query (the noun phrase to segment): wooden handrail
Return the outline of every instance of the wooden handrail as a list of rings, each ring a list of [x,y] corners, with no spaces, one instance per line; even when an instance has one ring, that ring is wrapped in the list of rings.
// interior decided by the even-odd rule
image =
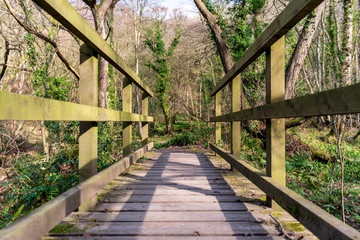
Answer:
[[[153,117],[145,115],[141,115],[132,113],[113,110],[85,105],[37,97],[5,92],[0,92],[0,102],[3,103],[0,109],[0,120],[13,120],[36,121],[40,120],[47,121],[130,121],[153,122]]]
[[[359,99],[360,87],[360,82],[349,86],[325,91],[278,102],[236,112],[210,118],[212,122],[229,122],[234,121],[257,120],[277,118],[303,117],[312,116],[317,116],[360,113],[360,103]]]
[[[147,93],[152,97],[154,95],[150,88],[144,84],[133,70],[129,67],[128,67],[124,61],[110,46],[81,16],[70,4],[67,0],[33,0],[33,1],[69,30],[81,40],[94,50],[104,58],[117,69],[127,77],[143,91]]]

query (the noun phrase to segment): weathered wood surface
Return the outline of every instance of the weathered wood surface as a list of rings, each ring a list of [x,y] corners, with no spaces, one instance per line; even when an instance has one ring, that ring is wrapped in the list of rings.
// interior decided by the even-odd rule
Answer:
[[[98,193],[103,187],[114,179],[114,178],[127,169],[140,158],[149,150],[153,147],[153,143],[149,143],[149,144],[139,149],[130,155],[127,156],[117,162],[99,173],[65,192],[42,206],[36,209],[29,214],[6,227],[0,231],[0,240],[37,240],[44,234],[57,224],[68,215],[74,211],[83,203]]]
[[[131,113],[107,109],[98,107],[55,100],[6,92],[0,92],[0,101],[1,105],[0,112],[0,120],[13,120],[36,121],[112,121],[134,121],[151,122],[153,121],[153,117]]]
[[[234,78],[240,73],[248,66],[269,47],[279,39],[283,36],[304,17],[315,9],[323,0],[302,0],[300,1],[291,1],[284,10],[267,28],[256,40],[252,46],[246,51],[232,68],[221,80],[215,87],[211,94],[212,97]]]
[[[70,4],[67,0],[33,0],[33,1],[69,30],[81,40],[83,41],[92,48],[111,64],[122,73],[126,76],[141,89],[146,92],[151,96],[153,96],[153,93],[148,86],[145,85],[131,68],[127,66],[125,62],[110,46],[92,27]]]
[[[100,195],[101,201],[91,212],[79,212],[71,214],[57,228],[68,229],[62,232],[54,231],[43,237],[43,239],[131,239],[142,239],[146,240],[159,239],[221,239],[281,239],[285,238],[270,215],[271,209],[263,206],[258,198],[248,198],[242,196],[228,184],[227,174],[232,173],[228,170],[217,170],[205,155],[193,153],[153,153],[139,164],[134,165],[132,172],[118,177],[105,188]],[[246,184],[246,189],[254,195],[260,192],[260,198],[266,196],[254,186],[248,187],[251,183],[242,176],[237,182]],[[288,215],[282,215],[278,221],[292,222],[295,220]],[[300,233],[311,239],[311,235],[307,231]],[[201,171],[202,166],[208,170]]]
[[[213,150],[231,164],[236,169],[248,178],[268,195],[272,199],[293,216],[317,236],[321,239],[360,239],[360,233],[356,230],[325,211],[311,202],[302,197],[271,178],[265,175],[255,168],[233,155],[214,145],[211,145],[211,149]]]
[[[266,171],[268,176],[277,181],[284,186],[286,185],[285,153],[285,118],[278,118],[276,119],[266,119]],[[283,36],[266,51],[266,103],[269,104],[278,102],[284,100],[285,96],[285,37]],[[275,202],[268,197],[267,201],[269,206],[270,206],[275,210],[281,210],[281,207]],[[240,157],[240,155],[234,154],[235,156]]]
[[[358,100],[360,89],[360,84],[358,83],[350,86],[343,87],[322,92],[307,95],[288,100],[281,101],[276,103],[268,104],[241,111],[236,112],[213,117],[209,120],[213,122],[230,122],[235,121],[256,120],[276,118],[305,117],[344,114],[360,113],[360,103]]]

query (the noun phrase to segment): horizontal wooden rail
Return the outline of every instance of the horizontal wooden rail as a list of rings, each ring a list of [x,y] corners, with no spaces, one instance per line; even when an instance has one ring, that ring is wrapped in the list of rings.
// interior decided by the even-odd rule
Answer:
[[[129,122],[134,121],[149,122],[153,122],[153,117],[125,112],[79,104],[30,96],[4,92],[0,92],[0,102],[4,104],[0,107],[0,120],[33,120],[56,121],[125,121]]]
[[[81,16],[70,4],[67,0],[32,0],[69,30],[81,40],[97,52],[111,64],[128,78],[141,89],[145,92],[152,96],[154,95],[150,88],[144,84],[133,70],[129,67],[126,64],[116,52],[106,42]]]
[[[125,157],[121,160],[97,174],[76,186],[70,189],[44,205],[38,208],[23,218],[8,226],[0,231],[0,240],[37,240],[59,223],[68,215],[78,208],[84,202],[98,193],[100,190],[128,168],[153,147],[153,143],[150,143],[133,153]]]
[[[281,14],[277,17],[257,39],[254,43],[242,56],[232,68],[221,80],[215,87],[211,94],[213,96],[224,87],[241,72],[249,65],[268,48],[279,39],[283,36],[304,17],[315,9],[323,0],[301,0],[296,1],[291,1]]]
[[[333,115],[340,114],[351,114],[360,112],[360,103],[359,98],[360,88],[360,84],[355,84],[353,85],[317,93],[275,103],[269,104],[245,110],[214,117],[210,119],[213,122],[226,122],[250,120],[254,120],[278,118],[300,117],[313,116]]]
[[[236,169],[251,181],[282,207],[298,220],[318,237],[321,239],[360,239],[360,235],[358,231],[347,225],[338,219],[302,197],[261,172],[233,155],[216,146],[211,143],[211,149],[227,161]]]

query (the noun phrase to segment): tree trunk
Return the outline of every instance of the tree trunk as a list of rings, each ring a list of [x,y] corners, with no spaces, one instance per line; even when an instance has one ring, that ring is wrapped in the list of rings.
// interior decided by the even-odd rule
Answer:
[[[344,0],[344,24],[342,50],[344,57],[341,70],[342,76],[341,83],[343,86],[348,85],[352,83],[352,67],[353,45],[353,10],[354,0]]]
[[[322,13],[325,7],[325,1],[316,8],[314,13],[310,13],[307,18],[304,26],[298,40],[297,45],[294,52],[292,56],[288,67],[286,71],[285,86],[286,90],[285,94],[285,98],[288,99],[293,98],[295,91],[295,84],[298,79],[300,72],[302,68],[310,46],[321,18]]]
[[[202,15],[206,20],[210,26],[212,33],[213,33],[217,48],[220,55],[220,56],[225,73],[227,72],[233,67],[234,63],[229,48],[228,48],[225,36],[223,35],[223,31],[220,26],[218,22],[217,16],[210,12],[205,5],[203,1],[199,0],[194,0],[194,2]]]
[[[109,27],[110,25],[110,20],[113,14],[115,6],[119,0],[102,0],[98,1],[94,0],[83,0],[90,8],[92,12],[95,24],[95,28],[101,37],[106,40],[110,31]],[[98,89],[99,107],[106,107],[107,97],[106,98],[107,92],[107,88],[109,83],[108,72],[108,68],[109,64],[106,60],[99,56],[99,85]]]

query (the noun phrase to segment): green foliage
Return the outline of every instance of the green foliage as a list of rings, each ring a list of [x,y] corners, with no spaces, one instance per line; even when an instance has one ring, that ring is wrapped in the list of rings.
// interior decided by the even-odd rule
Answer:
[[[106,122],[100,123],[99,121],[98,126],[98,172],[104,169],[121,159],[122,153],[122,126],[118,123],[110,123]]]
[[[192,126],[185,122],[179,122],[178,124],[174,124],[174,128],[175,134],[170,140],[165,143],[159,143],[155,142],[153,147],[157,149],[166,148],[172,146],[186,146],[201,145],[207,148],[214,132],[214,126],[207,126],[205,122],[200,123],[200,127]]]
[[[243,141],[243,145],[241,153],[242,157],[242,159],[245,159],[249,161],[251,165],[252,165],[262,171],[265,172],[266,166],[266,153],[264,149],[263,143],[261,139],[255,138],[253,138],[246,133],[245,132],[242,136]]]
[[[162,25],[160,21],[157,21],[155,30],[149,29],[146,34],[146,39],[144,42],[147,47],[151,50],[155,58],[154,62],[151,62],[145,65],[150,69],[153,70],[156,81],[156,92],[159,103],[164,115],[167,127],[167,131],[169,131],[171,127],[171,122],[170,109],[171,105],[169,99],[168,93],[170,80],[170,68],[168,60],[174,53],[174,51],[178,45],[181,37],[182,31],[180,25],[176,35],[173,39],[168,49],[166,51],[165,43],[163,39],[164,35],[164,30]]]
[[[2,211],[0,214],[0,228],[14,221],[18,218],[26,214],[41,205],[57,196],[61,193],[76,185],[78,181],[78,149],[71,146],[67,146],[66,150],[61,151],[57,154],[50,158],[46,158],[39,160],[40,156],[25,155],[11,161],[11,166],[13,174],[11,180],[6,183],[8,188],[4,195],[6,207]]]

